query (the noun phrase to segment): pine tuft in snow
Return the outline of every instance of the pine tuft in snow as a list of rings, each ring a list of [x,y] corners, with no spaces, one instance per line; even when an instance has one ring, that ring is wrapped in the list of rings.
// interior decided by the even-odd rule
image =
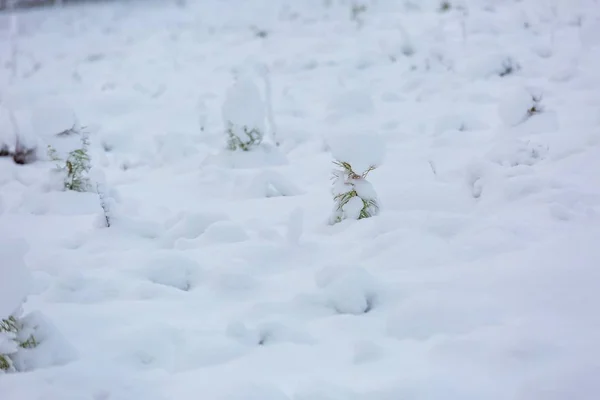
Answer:
[[[48,146],[48,157],[57,164],[54,171],[63,176],[64,182],[64,189],[82,192],[89,191],[92,187],[88,176],[91,166],[89,152],[89,134],[83,128],[77,128],[76,133],[79,135],[81,144],[80,148],[75,149],[68,153],[66,160],[63,160],[52,146]]]
[[[265,105],[260,93],[259,89],[252,79],[246,76],[242,76],[234,82],[233,86],[229,88],[222,109],[222,114],[225,125],[225,129],[227,136],[227,142],[229,150],[239,150],[248,151],[257,146],[261,143],[264,137],[265,127]]]
[[[21,306],[27,295],[31,284],[31,278],[23,261],[23,257],[28,247],[24,241],[11,240],[0,242],[0,259],[2,263],[0,267],[0,364],[0,371],[14,371],[14,357],[21,349],[35,347],[36,341],[29,330],[20,321]]]
[[[333,224],[346,219],[356,220],[376,216],[379,212],[379,203],[376,192],[366,178],[368,174],[382,163],[385,155],[385,144],[379,136],[373,135],[356,135],[339,136],[333,137],[327,141],[336,160],[334,164],[339,168],[333,171],[333,187],[332,192],[335,203],[333,213],[329,222]]]
[[[375,167],[370,168],[360,175],[353,171],[353,167],[348,163],[336,160],[335,164],[340,168],[333,171],[333,178],[334,182],[332,192],[334,199],[334,209],[330,219],[330,223],[334,224],[346,219],[357,220],[374,216],[379,214],[379,203],[377,195],[370,182],[365,179],[369,172],[373,170]]]

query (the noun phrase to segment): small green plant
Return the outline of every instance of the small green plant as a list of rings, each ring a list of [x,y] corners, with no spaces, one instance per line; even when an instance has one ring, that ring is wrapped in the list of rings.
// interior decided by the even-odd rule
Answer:
[[[543,110],[543,108],[541,104],[542,96],[538,96],[532,95],[532,99],[534,104],[527,110],[527,113],[528,117],[541,113]]]
[[[3,353],[0,353],[0,371],[8,372],[14,370],[13,362],[12,358],[19,348],[28,349],[37,347],[38,343],[32,333],[24,338],[23,339],[23,325],[15,316],[11,316],[0,320],[0,340],[3,336],[14,343],[14,348],[15,350],[7,354]]]
[[[228,149],[234,151],[238,149],[245,151],[249,151],[253,147],[258,146],[262,142],[263,138],[263,134],[259,129],[255,128],[248,128],[246,125],[241,128],[245,137],[236,133],[236,131],[240,132],[240,129],[236,129],[236,127],[230,122],[227,129],[228,141]]]
[[[452,8],[452,4],[448,1],[443,1],[440,3],[439,10],[441,12],[447,12],[451,10]]]
[[[353,3],[351,7],[350,14],[351,20],[357,23],[357,26],[360,27],[363,25],[364,21],[363,16],[366,12],[368,7],[364,4],[357,3]]]
[[[57,164],[55,171],[65,173],[64,182],[64,186],[65,190],[71,190],[81,192],[89,191],[91,187],[90,181],[87,175],[91,169],[90,158],[88,154],[89,142],[87,132],[80,130],[79,133],[81,137],[81,147],[68,153],[67,159],[63,160],[55,149],[50,144],[48,147],[48,157]]]
[[[333,171],[333,179],[334,183],[333,192],[335,205],[330,221],[333,224],[340,222],[345,219],[362,219],[374,216],[379,213],[379,206],[377,197],[370,183],[366,179],[367,175],[377,167],[371,165],[367,170],[360,174],[353,171],[352,167],[348,162],[336,161],[333,163],[340,168]]]

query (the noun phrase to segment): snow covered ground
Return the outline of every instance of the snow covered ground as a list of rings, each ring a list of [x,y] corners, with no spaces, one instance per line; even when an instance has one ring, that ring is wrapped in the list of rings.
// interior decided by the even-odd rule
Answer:
[[[19,12],[17,33],[11,36],[11,16],[0,14],[0,106],[18,115],[19,130],[42,138],[70,128],[75,118],[90,131],[93,176],[103,176],[114,224],[105,229],[97,193],[62,192],[50,184],[51,161],[20,166],[0,157],[0,241],[23,238],[29,246],[24,261],[34,277],[25,312],[40,312],[56,331],[29,354],[28,372],[0,375],[0,400],[483,400],[597,400],[600,396],[600,222],[600,4],[595,0],[450,0],[447,11],[437,0],[364,0],[365,10],[337,0],[194,0],[179,1],[115,1]],[[367,134],[385,142],[384,163],[368,176],[382,203],[380,216],[331,225],[331,136]],[[226,155],[221,108],[234,73],[258,65],[268,65],[279,147],[251,154]],[[13,269],[0,259],[0,282]]]

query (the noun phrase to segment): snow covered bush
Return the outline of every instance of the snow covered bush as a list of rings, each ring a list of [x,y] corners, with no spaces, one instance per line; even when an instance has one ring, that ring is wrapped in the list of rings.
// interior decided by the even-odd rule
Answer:
[[[381,164],[384,153],[384,144],[376,136],[364,135],[352,135],[348,136],[341,136],[329,141],[335,159],[334,163],[338,168],[333,171],[333,186],[332,193],[334,197],[334,208],[329,223],[334,224],[346,219],[351,219],[355,220],[372,217],[378,214],[380,209],[377,195],[371,184],[366,179],[368,174]]]
[[[63,174],[64,178],[64,189],[82,192],[89,191],[91,187],[90,181],[87,175],[91,168],[89,152],[89,140],[88,133],[82,129],[77,129],[77,134],[80,135],[81,144],[80,148],[75,149],[69,152],[65,161],[59,156],[57,151],[50,144],[48,147],[48,155],[51,160],[57,163],[55,170],[58,173]]]
[[[257,146],[263,141],[265,129],[265,105],[261,97],[260,92],[256,84],[248,76],[242,76],[235,81],[232,87],[229,88],[222,110],[222,114],[225,125],[225,130],[227,137],[227,145],[230,150],[234,151],[240,149],[244,151],[248,151]]]
[[[63,365],[76,357],[75,351],[44,316],[36,311],[23,315],[22,307],[31,288],[32,278],[24,262],[24,257],[28,249],[27,243],[23,240],[6,239],[0,238],[0,375],[9,372],[29,371],[35,368],[48,367],[54,365]]]
[[[14,358],[20,349],[27,349],[36,347],[38,343],[32,332],[32,328],[25,325],[19,317],[12,315],[4,319],[0,320],[0,371],[7,372],[11,372],[15,370],[14,362]]]
[[[333,175],[334,183],[333,192],[335,205],[331,219],[331,223],[335,223],[340,222],[345,219],[353,219],[355,220],[372,217],[379,213],[379,207],[376,193],[371,185],[365,178],[376,166],[371,166],[359,175],[353,171],[352,167],[349,163],[341,161],[335,161],[334,163],[341,169],[334,170]]]
[[[374,277],[362,267],[354,266],[329,266],[319,270],[315,276],[315,282],[321,293],[326,304],[340,314],[349,314],[358,315],[370,312],[376,304],[380,290],[380,286]]]
[[[0,373],[15,371],[14,359],[21,349],[36,347],[37,343],[30,327],[25,326],[20,319],[21,313],[21,305],[25,298],[29,287],[30,277],[22,260],[27,248],[26,244],[21,241],[2,241],[0,245],[0,258],[2,262],[0,266]]]

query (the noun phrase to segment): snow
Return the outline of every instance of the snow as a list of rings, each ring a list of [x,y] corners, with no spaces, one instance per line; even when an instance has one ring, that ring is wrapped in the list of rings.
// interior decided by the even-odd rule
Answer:
[[[232,86],[228,89],[222,111],[223,120],[226,127],[232,123],[234,132],[242,140],[247,139],[242,128],[246,127],[249,130],[256,129],[264,135],[265,129],[265,105],[262,99],[259,88],[251,78],[244,74],[234,82]]]
[[[518,88],[507,92],[499,102],[498,112],[502,120],[509,126],[514,126],[525,121],[528,117],[528,111],[536,105],[533,95],[528,91],[522,88]]]
[[[359,220],[360,213],[364,206],[363,200],[357,196],[350,199],[342,208],[345,218],[355,220]]]
[[[364,179],[357,179],[352,181],[353,187],[359,197],[365,200],[377,200],[377,195],[371,183]]]
[[[598,315],[600,172],[600,11],[594,1],[451,1],[451,10],[439,12],[439,1],[367,1],[360,28],[350,17],[351,2],[311,0],[191,1],[179,2],[67,2],[66,6],[19,10],[15,43],[10,44],[11,15],[0,13],[0,138],[15,146],[15,125],[27,142],[68,152],[79,140],[54,135],[78,123],[89,131],[93,180],[102,194],[65,192],[51,180],[52,161],[16,166],[8,156],[0,159],[0,314],[12,313],[22,306],[27,327],[42,341],[36,349],[19,350],[15,359],[21,371],[0,376],[0,399],[39,400],[224,399],[289,400],[532,400],[597,399],[600,322]],[[375,198],[383,204],[377,217],[326,224],[333,205],[331,174],[335,159],[350,162],[358,174],[375,164],[378,168],[353,184],[360,197]],[[262,126],[266,135],[262,145],[248,152],[227,151],[223,118]],[[112,226],[105,227],[103,201],[107,206]],[[16,43],[16,76],[10,65]]]
[[[23,259],[27,251],[27,243],[23,240],[14,240],[2,239],[0,242],[0,260],[2,260],[2,278],[0,285],[0,319],[5,319],[18,311],[30,290],[31,281],[31,277]]]
[[[331,149],[332,155],[335,160],[348,163],[352,166],[354,172],[358,174],[362,174],[372,166],[376,167],[382,164],[385,156],[385,143],[379,135],[375,134],[337,134],[329,138],[328,143]]]
[[[303,232],[304,226],[304,212],[302,208],[298,207],[291,212],[288,219],[287,230],[286,238],[291,245],[299,244]]]

